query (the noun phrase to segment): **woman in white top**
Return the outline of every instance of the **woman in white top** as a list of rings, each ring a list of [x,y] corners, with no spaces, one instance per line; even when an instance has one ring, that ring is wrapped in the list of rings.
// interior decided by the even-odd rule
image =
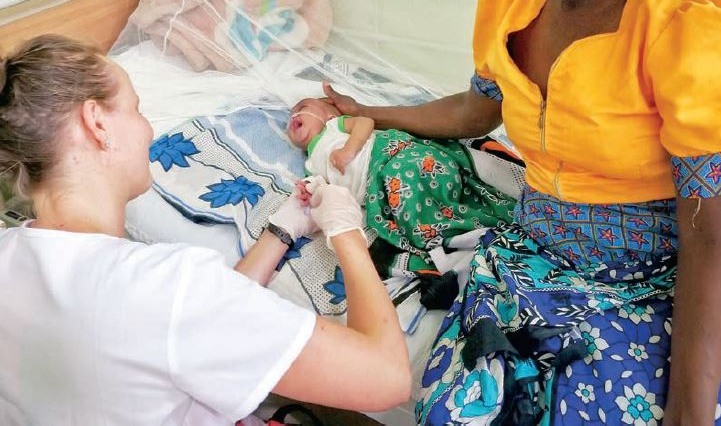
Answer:
[[[0,172],[14,180],[16,189],[32,198],[37,219],[19,228],[0,231],[0,424],[228,424],[249,414],[271,392],[304,401],[353,410],[384,410],[407,400],[410,393],[410,370],[406,347],[392,304],[371,262],[359,227],[363,216],[349,191],[330,184],[317,189],[311,201],[311,217],[305,214],[293,196],[271,218],[272,230],[264,232],[255,246],[234,270],[226,267],[219,252],[177,244],[148,245],[123,239],[125,203],[150,188],[148,149],[153,130],[138,110],[138,99],[125,72],[95,50],[59,36],[42,36],[30,41],[0,64]],[[348,307],[348,327],[315,316],[263,288],[292,239],[318,228],[329,237],[344,273]]]

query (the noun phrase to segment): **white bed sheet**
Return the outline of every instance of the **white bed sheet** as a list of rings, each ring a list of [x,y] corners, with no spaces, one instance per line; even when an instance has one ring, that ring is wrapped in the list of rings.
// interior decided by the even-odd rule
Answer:
[[[140,98],[140,110],[149,120],[157,137],[191,118],[231,112],[249,101],[270,94],[277,96],[290,105],[305,97],[322,96],[319,82],[295,79],[292,74],[308,64],[301,59],[294,57],[292,53],[280,52],[270,55],[263,65],[273,69],[275,78],[271,80],[262,78],[252,71],[234,75],[212,71],[197,73],[173,58],[162,58],[157,48],[150,43],[143,43],[112,57],[129,75]],[[238,232],[233,225],[201,225],[186,219],[152,189],[130,203],[127,208],[126,229],[130,238],[150,243],[159,242],[182,242],[212,248],[224,254],[230,266],[238,260]],[[415,385],[412,394],[414,400],[419,397],[420,377],[438,328],[445,312],[431,310],[423,319],[414,333],[407,338]],[[402,426],[414,424],[413,400],[404,405],[381,413],[368,413],[371,417],[385,424]],[[356,91],[351,85],[346,86],[337,83],[337,89],[353,95],[363,102],[382,104],[384,99]],[[284,295],[283,283],[275,280],[270,287]],[[290,291],[288,298],[293,299]]]

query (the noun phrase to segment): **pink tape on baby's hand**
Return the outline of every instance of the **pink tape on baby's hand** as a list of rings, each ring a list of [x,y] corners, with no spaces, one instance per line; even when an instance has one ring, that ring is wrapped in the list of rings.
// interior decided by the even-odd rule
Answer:
[[[295,189],[294,193],[299,200],[301,206],[305,207],[309,205],[312,194],[306,189],[307,182],[303,180],[300,180],[295,183]]]
[[[327,183],[323,176],[315,175],[316,176],[311,176],[304,179],[306,183],[306,191],[312,194],[315,192],[315,189],[323,185],[327,185]]]

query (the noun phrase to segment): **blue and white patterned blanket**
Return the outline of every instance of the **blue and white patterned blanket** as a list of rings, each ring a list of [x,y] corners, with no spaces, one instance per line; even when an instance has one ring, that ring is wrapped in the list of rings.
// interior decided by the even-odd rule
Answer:
[[[242,256],[257,239],[267,223],[267,218],[289,195],[296,179],[303,176],[305,154],[291,145],[285,134],[289,114],[286,106],[274,99],[263,99],[227,115],[197,118],[183,124],[157,139],[150,148],[151,171],[154,179],[153,188],[188,219],[201,223],[235,223],[239,231],[238,255]],[[278,268],[279,273],[269,287],[277,286],[284,296],[323,315],[343,315],[345,311],[345,293],[342,276],[333,253],[328,249],[322,236],[301,237],[287,253]]]
[[[267,223],[267,218],[291,192],[297,179],[304,176],[305,153],[290,143],[285,132],[289,116],[286,104],[273,96],[226,108],[227,114],[196,118],[180,125],[158,138],[150,148],[151,169],[155,191],[185,217],[196,223],[221,224],[235,224],[239,232],[237,254],[240,258],[256,240]],[[334,254],[327,248],[324,238],[315,235],[308,238],[300,238],[288,252],[269,288],[300,305],[315,310],[318,314],[342,317],[346,310],[343,277]],[[401,269],[402,257],[392,279],[385,281],[391,298],[398,298],[397,309],[402,328],[412,334],[426,311],[420,304],[419,289],[408,297],[409,290],[417,287],[413,276]],[[513,194],[520,191],[518,184],[523,169],[490,155],[473,150],[473,161],[483,180]],[[429,254],[441,271],[467,269],[478,237],[474,231],[453,239],[449,246],[451,253],[435,250]],[[369,241],[375,237],[375,232],[368,231]]]

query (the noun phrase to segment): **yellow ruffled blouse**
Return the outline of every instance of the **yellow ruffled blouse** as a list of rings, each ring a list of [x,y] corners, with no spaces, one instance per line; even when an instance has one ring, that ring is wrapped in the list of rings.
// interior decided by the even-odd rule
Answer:
[[[478,3],[474,40],[474,57],[477,76],[496,81],[503,95],[502,113],[508,135],[522,154],[527,166],[526,180],[533,188],[566,201],[590,203],[627,203],[673,198],[675,193],[670,156],[687,157],[721,153],[721,0],[627,0],[617,32],[596,35],[576,41],[563,51],[551,68],[546,99],[542,97],[540,89],[517,68],[507,50],[508,34],[526,27],[540,12],[546,0],[482,0]]]

